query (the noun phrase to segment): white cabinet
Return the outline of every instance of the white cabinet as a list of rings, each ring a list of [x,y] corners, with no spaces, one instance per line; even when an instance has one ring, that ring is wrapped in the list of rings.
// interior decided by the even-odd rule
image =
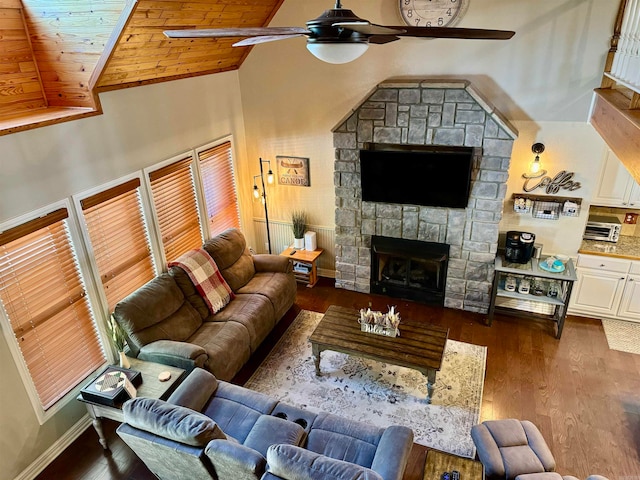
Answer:
[[[569,307],[571,311],[576,311],[580,310],[586,314],[600,313],[606,316],[615,316],[617,312],[620,301],[625,284],[626,275],[620,273],[577,268],[577,280]]]
[[[577,279],[569,305],[570,312],[589,316],[615,318],[640,322],[640,262],[598,256],[582,255],[578,255],[577,271]]]
[[[640,262],[633,262],[630,272],[627,278],[626,284],[618,313],[618,317],[624,319],[638,321],[640,321]]]
[[[640,208],[640,186],[635,180],[616,156],[608,150],[595,194],[592,203],[594,205],[598,205],[620,207],[631,207]]]

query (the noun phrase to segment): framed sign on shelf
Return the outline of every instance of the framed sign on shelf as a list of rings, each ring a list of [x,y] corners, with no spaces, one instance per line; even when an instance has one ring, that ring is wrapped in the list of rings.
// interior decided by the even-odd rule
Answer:
[[[309,162],[309,158],[284,156],[276,156],[278,184],[284,185],[303,186],[310,187]]]

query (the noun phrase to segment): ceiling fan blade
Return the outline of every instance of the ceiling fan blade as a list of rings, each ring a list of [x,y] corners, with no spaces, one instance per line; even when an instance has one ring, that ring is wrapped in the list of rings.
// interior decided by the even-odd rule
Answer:
[[[392,42],[400,39],[398,36],[394,35],[371,35],[368,39],[369,43],[372,44],[384,44]]]
[[[298,37],[303,36],[303,34],[292,34],[290,35],[276,35],[262,36],[250,37],[235,43],[232,45],[233,47],[246,46],[250,46],[279,40]]]
[[[283,35],[299,35],[310,34],[311,32],[305,28],[297,27],[257,27],[255,28],[230,28],[208,29],[200,29],[170,30],[164,31],[165,36],[172,38],[211,38],[234,37],[278,36]]]
[[[388,28],[404,29],[406,33],[396,33],[396,35],[403,36],[434,38],[478,39],[501,40],[507,40],[513,37],[515,33],[514,31],[480,29],[468,28],[444,27],[394,27],[392,26]]]
[[[356,32],[367,35],[394,35],[406,32],[406,29],[401,27],[389,27],[372,24],[368,22],[337,22],[332,24],[333,27],[340,27],[355,31]]]

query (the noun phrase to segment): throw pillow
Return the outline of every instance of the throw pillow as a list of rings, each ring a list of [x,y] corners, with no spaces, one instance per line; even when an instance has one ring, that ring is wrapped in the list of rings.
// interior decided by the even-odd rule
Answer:
[[[209,254],[203,249],[195,249],[187,252],[176,260],[169,263],[169,267],[177,266],[183,269],[187,274],[207,305],[213,315],[223,309],[235,296],[231,289],[220,272],[216,264]]]
[[[196,411],[183,407],[171,404],[161,400],[140,397],[125,402],[123,406],[124,421],[133,427],[182,443],[198,447],[202,447],[208,444],[212,439],[227,439],[226,435],[212,419]]]

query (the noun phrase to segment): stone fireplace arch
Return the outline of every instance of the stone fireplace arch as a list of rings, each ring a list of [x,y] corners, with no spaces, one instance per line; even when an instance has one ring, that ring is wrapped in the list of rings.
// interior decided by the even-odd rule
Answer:
[[[498,244],[498,227],[502,214],[512,148],[518,131],[466,80],[444,80],[405,81],[389,80],[378,85],[333,131],[335,154],[334,175],[336,199],[335,221],[336,227],[336,287],[367,293],[371,291],[371,236],[377,236],[449,244],[449,259],[444,301],[446,307],[486,313],[489,306],[494,260]],[[449,208],[363,202],[360,188],[359,153],[367,142],[386,144],[463,146],[475,148],[470,199],[466,208]]]

